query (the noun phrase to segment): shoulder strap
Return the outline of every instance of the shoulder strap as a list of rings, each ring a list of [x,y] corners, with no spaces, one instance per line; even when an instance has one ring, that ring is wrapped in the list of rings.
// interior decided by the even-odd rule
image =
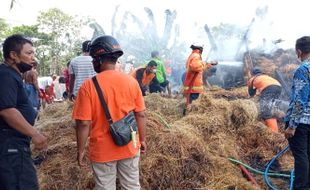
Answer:
[[[107,119],[110,125],[111,124],[113,123],[113,121],[110,114],[108,107],[104,99],[103,94],[103,93],[96,78],[96,76],[95,76],[91,78],[93,79],[92,80],[96,88],[97,93],[99,97],[100,101],[102,105]]]
[[[257,77],[263,75],[261,74],[257,74],[253,79],[251,83],[251,86],[253,89],[254,81]]]

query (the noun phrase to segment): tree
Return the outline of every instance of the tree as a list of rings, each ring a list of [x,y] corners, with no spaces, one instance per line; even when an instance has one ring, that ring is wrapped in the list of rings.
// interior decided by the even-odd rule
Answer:
[[[74,17],[66,14],[60,10],[56,8],[52,8],[45,12],[41,12],[37,19],[39,30],[44,33],[48,34],[49,38],[48,43],[44,46],[44,50],[41,51],[42,55],[47,56],[46,60],[48,61],[49,69],[50,73],[54,73],[59,74],[62,68],[67,62],[71,58],[77,54],[77,47],[79,47],[83,39],[81,32],[82,26],[88,23],[89,19]]]
[[[8,32],[10,29],[9,25],[6,23],[4,19],[0,19],[0,43],[1,41],[0,46],[2,50],[2,43],[6,37]],[[0,61],[3,61],[3,58],[2,51],[0,51]]]

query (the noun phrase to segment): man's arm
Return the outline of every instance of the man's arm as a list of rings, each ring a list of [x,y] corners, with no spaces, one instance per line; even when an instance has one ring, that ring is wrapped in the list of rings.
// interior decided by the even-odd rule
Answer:
[[[135,112],[135,117],[137,122],[138,128],[139,138],[141,145],[141,153],[145,153],[146,151],[145,132],[147,130],[145,129],[146,123],[146,118],[145,111],[140,111],[142,112]]]
[[[204,67],[205,67],[205,63],[203,62],[199,56],[194,56],[191,61],[190,60],[189,67],[190,71],[195,72],[199,72],[203,71]]]
[[[72,98],[70,97],[73,93],[73,91],[75,80],[75,75],[74,74],[70,74],[69,77],[69,94],[70,96],[69,95],[70,100]]]
[[[77,156],[78,164],[81,166],[85,165],[83,161],[83,160],[85,153],[85,148],[86,144],[89,134],[89,130],[91,122],[91,121],[80,120],[76,120],[76,131],[77,145],[77,149],[78,151]]]
[[[47,138],[45,137],[38,131],[28,123],[19,111],[15,108],[7,108],[9,109],[4,109],[0,111],[0,115],[10,127],[15,129],[21,133],[27,136],[31,137],[36,149],[43,149],[47,147]]]

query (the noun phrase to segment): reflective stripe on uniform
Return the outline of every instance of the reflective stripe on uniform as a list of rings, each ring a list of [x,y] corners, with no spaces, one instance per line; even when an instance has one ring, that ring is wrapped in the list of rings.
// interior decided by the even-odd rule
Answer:
[[[203,86],[194,86],[190,88],[193,90],[203,90]],[[186,86],[184,86],[183,89],[185,90],[189,90],[190,87]]]

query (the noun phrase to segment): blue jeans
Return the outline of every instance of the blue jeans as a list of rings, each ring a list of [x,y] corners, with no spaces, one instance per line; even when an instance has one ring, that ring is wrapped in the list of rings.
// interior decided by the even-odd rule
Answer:
[[[36,170],[33,164],[31,156],[31,151],[29,146],[29,142],[25,139],[17,137],[7,135],[4,137],[0,129],[0,186],[1,190],[38,190],[39,187],[36,174]]]

